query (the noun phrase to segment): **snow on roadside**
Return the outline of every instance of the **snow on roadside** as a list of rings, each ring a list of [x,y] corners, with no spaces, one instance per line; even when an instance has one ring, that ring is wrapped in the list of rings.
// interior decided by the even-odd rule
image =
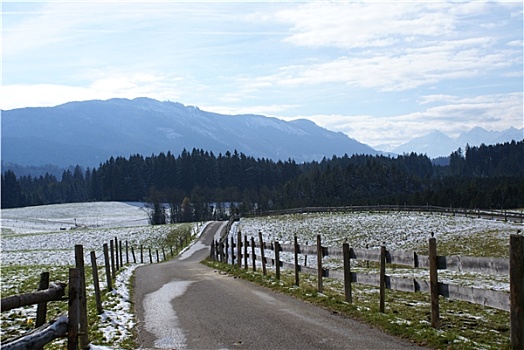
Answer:
[[[84,245],[85,263],[90,265],[90,251],[95,251],[98,258],[101,257],[103,245],[116,237],[121,241],[127,241],[136,245],[165,235],[173,229],[172,225],[151,226],[147,224],[147,214],[140,205],[115,202],[98,202],[94,203],[77,203],[1,210],[1,264],[4,269],[0,277],[1,292],[19,293],[18,286],[39,273],[41,268],[53,271],[60,270],[67,265],[74,265],[74,244]],[[91,350],[117,349],[123,341],[132,338],[136,322],[129,290],[131,277],[140,264],[135,264],[121,269],[115,282],[114,290],[108,293],[103,304],[104,312],[100,315],[98,328],[104,339],[101,345],[91,344]],[[36,312],[36,306],[17,310],[18,316],[28,320],[34,319]],[[10,317],[2,317],[2,331],[11,327]],[[195,225],[194,232],[199,237],[207,225]],[[86,286],[89,294],[93,292],[92,283]],[[51,272],[51,278],[57,274]]]
[[[104,311],[100,316],[100,323],[98,329],[103,333],[104,341],[113,345],[111,349],[115,349],[114,345],[119,343],[134,336],[133,331],[136,324],[135,316],[132,312],[132,302],[130,298],[129,284],[135,269],[141,265],[133,265],[125,268],[117,276],[115,284],[115,289],[109,293],[108,300],[102,304]],[[91,349],[101,349],[104,347],[91,344]]]

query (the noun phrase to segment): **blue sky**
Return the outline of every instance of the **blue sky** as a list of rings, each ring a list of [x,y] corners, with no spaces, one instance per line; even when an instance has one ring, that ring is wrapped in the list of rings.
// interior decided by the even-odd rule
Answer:
[[[172,1],[141,2],[121,1],[16,2],[2,1],[2,85],[0,89],[0,109],[9,109],[31,106],[50,106],[72,101],[96,99],[148,97],[179,102],[213,112],[230,114],[251,113],[277,117],[285,120],[307,118],[328,129],[338,131],[367,144],[395,146],[438,129],[453,137],[476,126],[491,130],[523,127],[523,5],[521,1],[505,2],[464,2],[416,1],[375,2],[321,1],[299,2],[231,1],[182,2]]]

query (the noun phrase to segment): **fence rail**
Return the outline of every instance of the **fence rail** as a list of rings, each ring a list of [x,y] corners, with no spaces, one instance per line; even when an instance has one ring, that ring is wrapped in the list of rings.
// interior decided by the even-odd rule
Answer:
[[[211,249],[210,258],[235,265],[235,259],[239,267],[244,263],[244,268],[249,268],[247,260],[251,260],[253,271],[257,269],[257,261],[262,267],[263,274],[266,275],[266,265],[269,263],[275,267],[278,280],[281,268],[295,269],[295,285],[299,286],[299,272],[317,275],[317,290],[322,293],[324,277],[344,280],[345,301],[352,302],[351,284],[356,283],[373,286],[380,288],[380,311],[384,313],[385,289],[409,292],[420,292],[429,293],[431,298],[431,325],[436,328],[440,327],[439,305],[438,301],[439,295],[450,299],[465,301],[510,312],[511,336],[511,345],[513,349],[524,349],[524,254],[524,235],[510,235],[510,259],[504,259],[452,256],[437,256],[436,239],[432,237],[428,242],[430,255],[419,255],[414,252],[395,250],[388,251],[384,245],[379,249],[362,249],[350,248],[346,242],[342,248],[321,246],[321,235],[317,236],[317,246],[299,245],[295,235],[293,244],[281,244],[277,242],[264,242],[260,231],[256,242],[253,236],[249,241],[245,235],[242,241],[241,232],[237,232],[237,239],[231,238],[231,246],[227,239],[214,242]],[[510,293],[443,283],[438,281],[438,271],[444,269],[480,273],[510,275]],[[417,268],[429,269],[429,280],[391,276],[386,275],[386,263]],[[379,273],[356,273],[351,271],[351,259],[380,262]],[[344,270],[331,270],[322,268],[322,259],[327,256],[344,259]],[[300,266],[299,255],[317,256],[317,267]],[[281,253],[293,253],[294,262],[281,261]],[[266,257],[267,251],[272,251],[273,257]],[[251,254],[247,251],[251,247]]]
[[[460,215],[472,217],[485,218],[524,223],[524,211],[488,209],[478,209],[458,208],[434,206],[417,206],[395,205],[370,205],[368,206],[352,206],[330,207],[307,207],[288,209],[263,211],[251,213],[245,216],[264,216],[290,214],[315,213],[324,213],[341,212],[345,213],[374,211],[372,212],[389,212],[393,211],[400,212],[417,212],[438,213],[444,215]]]

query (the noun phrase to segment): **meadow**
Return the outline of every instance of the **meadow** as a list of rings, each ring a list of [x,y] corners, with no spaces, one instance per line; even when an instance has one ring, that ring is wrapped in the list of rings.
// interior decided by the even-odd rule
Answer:
[[[195,237],[203,226],[182,224],[153,226],[149,225],[147,211],[138,203],[100,202],[57,205],[1,210],[1,297],[37,290],[40,272],[49,271],[53,282],[67,282],[67,267],[74,264],[74,244],[84,245],[86,267],[90,264],[89,253],[95,251],[97,258],[101,258],[103,244],[116,237],[133,245],[161,247],[185,230],[191,230]],[[341,246],[346,240],[352,247],[378,249],[384,243],[388,249],[412,250],[427,255],[427,242],[432,231],[437,239],[439,255],[464,255],[507,258],[509,235],[523,229],[523,224],[459,216],[451,216],[423,213],[390,212],[386,213],[360,212],[354,213],[299,214],[267,217],[243,218],[233,226],[232,235],[240,230],[243,235],[258,237],[258,232],[262,232],[264,240],[291,243],[295,234],[300,244],[315,244],[317,234],[321,235],[324,246]],[[460,302],[443,302],[442,317],[447,329],[433,330],[428,326],[427,315],[429,299],[419,293],[388,292],[387,313],[376,320],[365,318],[375,314],[378,292],[376,288],[356,286],[353,315],[385,328],[394,325],[402,330],[400,336],[405,336],[406,329],[427,344],[437,347],[452,344],[452,348],[476,349],[507,348],[509,316],[506,312]],[[93,349],[135,349],[136,321],[131,301],[133,271],[140,264],[132,264],[121,269],[117,277],[116,288],[112,291],[105,290],[103,298],[104,314],[90,316],[90,337]],[[36,305],[2,313],[2,341],[33,329]],[[439,279],[443,281],[507,291],[509,287],[507,276],[493,276],[445,271],[439,271]],[[303,276],[300,293],[296,288],[277,285],[306,298],[325,301],[340,295],[343,287],[338,280],[327,280],[325,294],[319,295],[314,292],[315,276]],[[388,269],[387,274],[422,276],[427,272],[411,269]],[[64,311],[63,303],[53,302],[49,308],[49,319]],[[340,268],[340,261],[325,261],[327,268]],[[46,348],[55,349],[63,348],[63,341],[58,341]],[[315,266],[315,257],[307,257],[307,266]],[[278,284],[270,279],[262,282],[274,287]],[[356,262],[355,271],[368,269]],[[100,280],[105,281],[105,272],[100,268]],[[87,295],[92,294],[93,286],[89,282]],[[86,269],[87,280],[91,281],[91,272]],[[91,299],[90,307],[95,308]]]
[[[94,203],[76,203],[1,210],[1,291],[2,297],[35,291],[39,283],[40,273],[46,271],[50,273],[50,282],[68,282],[68,268],[75,265],[74,245],[83,244],[89,314],[89,333],[93,349],[132,349],[136,348],[135,339],[136,323],[131,301],[131,283],[134,269],[141,264],[129,264],[119,270],[113,290],[109,291],[104,284],[106,278],[103,263],[103,244],[116,238],[122,242],[126,241],[135,248],[141,246],[155,248],[172,245],[175,240],[189,230],[192,234],[196,234],[197,224],[181,224],[154,226],[148,224],[148,213],[141,203],[98,202]],[[23,334],[33,328],[36,314],[36,304],[2,313],[1,323],[2,341]],[[90,251],[95,251],[99,267],[98,271],[103,295],[104,314],[96,315],[90,256]],[[48,308],[48,319],[51,319],[67,310],[67,302],[50,302]],[[64,347],[64,340],[59,340],[48,345],[45,349],[60,349]]]

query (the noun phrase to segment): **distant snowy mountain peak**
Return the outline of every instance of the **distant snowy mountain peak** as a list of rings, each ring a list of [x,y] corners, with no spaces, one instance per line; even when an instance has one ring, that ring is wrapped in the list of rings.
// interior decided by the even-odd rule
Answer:
[[[517,129],[513,127],[503,131],[488,131],[480,127],[474,127],[473,129],[463,132],[456,138],[452,138],[440,131],[436,130],[424,136],[416,138],[393,149],[392,153],[400,154],[413,152],[427,155],[431,158],[446,157],[459,148],[465,149],[466,145],[473,146],[478,146],[482,144],[488,145],[513,141],[521,141],[524,137],[523,135],[524,129]]]

